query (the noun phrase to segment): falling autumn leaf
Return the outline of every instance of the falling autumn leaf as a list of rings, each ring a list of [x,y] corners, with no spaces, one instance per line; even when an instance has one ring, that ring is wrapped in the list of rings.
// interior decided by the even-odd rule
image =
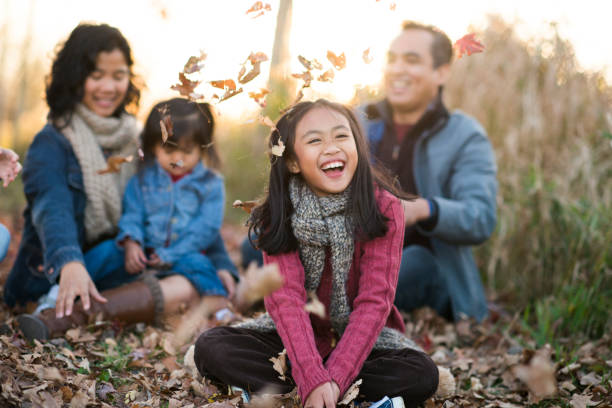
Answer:
[[[304,71],[303,73],[299,74],[291,74],[293,78],[302,79],[304,82],[302,88],[305,88],[310,86],[313,79],[313,77],[310,71]]]
[[[200,81],[194,81],[187,78],[183,72],[179,72],[179,84],[172,85],[170,89],[177,91],[182,95],[187,97],[191,99],[197,99],[201,98],[201,95],[195,93],[194,90],[200,83]]]
[[[396,9],[396,4],[395,2],[391,2],[389,6],[389,8],[391,11],[395,11]]]
[[[236,90],[236,85],[233,79],[225,79],[227,80],[222,80],[210,81],[210,84],[214,87],[221,89],[225,89]]]
[[[237,286],[236,293],[233,303],[237,310],[241,312],[247,310],[252,304],[270,294],[281,287],[284,282],[276,263],[268,264],[258,268],[253,262],[243,276]]]
[[[167,142],[169,138],[173,137],[173,123],[170,115],[168,111],[168,107],[165,105],[158,109],[161,116],[160,125],[162,137],[162,142],[165,143]]]
[[[198,72],[202,69],[204,65],[203,63],[207,56],[207,55],[204,51],[200,51],[200,56],[196,57],[197,56],[191,56],[188,60],[184,66],[183,73],[188,74]]]
[[[263,62],[268,61],[268,57],[265,53],[261,52],[257,52],[255,53],[251,53],[248,58],[248,59],[253,65]]]
[[[334,73],[333,69],[326,70],[323,74],[318,77],[318,81],[325,82],[332,82],[334,77]]]
[[[353,383],[347,390],[344,395],[342,399],[338,404],[341,405],[347,405],[353,401],[359,394],[359,387],[362,383],[362,379],[359,379]]]
[[[233,208],[241,208],[248,214],[250,214],[252,210],[258,203],[255,201],[248,201],[244,202],[240,200],[236,200],[232,203]]]
[[[465,53],[469,56],[474,53],[480,53],[485,49],[484,45],[475,39],[475,33],[470,33],[465,35],[454,43],[454,47],[457,51],[458,58],[461,58]]]
[[[182,168],[184,167],[184,163],[183,160],[180,160],[176,162],[171,162],[170,164],[171,168]]]
[[[140,160],[144,160],[144,153],[142,149],[143,148],[138,148],[138,155],[140,159]]]
[[[240,88],[236,90],[227,89],[225,93],[220,97],[219,98],[218,103],[219,103],[232,97],[243,92],[243,88]]]
[[[277,377],[283,381],[286,381],[287,366],[286,361],[287,354],[287,350],[283,349],[279,354],[278,352],[278,357],[272,357],[268,360],[273,363],[273,367],[275,371],[280,375]]]
[[[307,59],[301,55],[299,55],[298,58],[299,62],[308,70],[316,69],[320,71],[323,67],[321,63],[315,59],[311,60],[313,61]]]
[[[265,96],[270,92],[269,90],[265,88],[261,88],[259,92],[256,92],[252,91],[247,94],[251,98],[263,108],[265,107]]]
[[[260,64],[268,60],[268,58],[266,54],[262,52],[258,52],[256,53],[251,53],[247,58],[243,64],[239,73],[238,77],[238,81],[242,84],[247,83],[256,77],[260,74],[261,70]],[[251,64],[252,68],[246,73],[246,67],[245,65],[247,62]]]
[[[262,15],[267,11],[271,11],[271,5],[267,3],[264,4],[262,1],[256,1],[246,12],[247,15],[251,14],[252,18],[256,18]],[[254,16],[252,15],[255,14]]]
[[[285,149],[285,146],[282,140],[279,139],[278,144],[273,145],[271,148],[271,154],[278,157],[282,157]]]
[[[131,162],[134,156],[130,155],[126,157],[116,156],[112,156],[108,157],[107,162],[107,168],[102,170],[98,170],[96,173],[100,175],[112,173],[118,173],[122,164],[127,162]]]
[[[305,304],[304,309],[307,312],[317,316],[322,319],[326,319],[326,314],[325,307],[321,301],[318,298],[315,292],[312,291],[308,293],[309,301]]]
[[[344,53],[344,52],[339,55],[337,55],[333,52],[328,50],[327,53],[327,57],[328,59],[337,70],[340,70],[346,67],[346,57]]]
[[[367,64],[370,64],[373,60],[372,56],[370,54],[370,48],[367,48],[367,49],[363,51],[362,57],[363,61]]]
[[[272,131],[276,130],[276,127],[273,121],[267,116],[259,115],[258,118],[259,123],[265,126],[269,126]]]

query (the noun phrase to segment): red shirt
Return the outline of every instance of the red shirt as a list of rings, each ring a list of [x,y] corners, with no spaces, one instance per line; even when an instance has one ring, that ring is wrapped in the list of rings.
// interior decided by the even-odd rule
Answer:
[[[303,402],[317,385],[333,380],[338,384],[341,396],[356,378],[384,326],[391,327],[403,333],[406,329],[401,316],[393,304],[400,266],[404,229],[404,214],[399,199],[380,188],[375,194],[381,212],[389,219],[387,235],[365,242],[355,242],[355,249],[346,287],[349,304],[352,309],[348,325],[341,339],[335,339],[329,321],[310,316],[304,309],[307,299],[304,283],[304,270],[298,251],[274,255],[264,254],[264,263],[277,263],[285,282],[284,286],[265,298],[265,305],[274,322],[292,363],[292,374]],[[327,309],[332,295],[331,269],[328,259],[316,294]],[[328,357],[324,365],[324,357]]]

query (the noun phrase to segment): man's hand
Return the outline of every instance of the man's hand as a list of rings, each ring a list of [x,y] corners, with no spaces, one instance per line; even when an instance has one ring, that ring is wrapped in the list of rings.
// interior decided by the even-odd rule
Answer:
[[[140,245],[136,242],[128,238],[123,244],[125,251],[125,268],[129,274],[136,274],[142,271],[145,267],[148,261]]]
[[[403,200],[401,201],[404,212],[405,226],[408,227],[413,225],[420,221],[428,219],[431,216],[429,204],[427,200],[423,198],[418,198],[411,201],[407,201]]]
[[[228,298],[231,302],[235,294],[236,288],[236,283],[233,277],[229,271],[222,269],[217,271],[218,276],[228,293]]]
[[[56,302],[56,317],[59,318],[71,315],[76,297],[80,296],[84,311],[90,309],[90,294],[94,300],[102,303],[106,303],[107,299],[101,296],[84,266],[78,262],[68,262],[62,269],[60,273],[59,287],[58,296]]]
[[[304,405],[305,408],[335,408],[339,398],[339,387],[334,381],[330,382],[324,383],[315,388],[308,396]]]
[[[4,148],[0,148],[0,178],[3,182],[3,187],[6,188],[16,177],[21,170],[21,165],[18,161],[19,157],[16,153],[9,149]]]

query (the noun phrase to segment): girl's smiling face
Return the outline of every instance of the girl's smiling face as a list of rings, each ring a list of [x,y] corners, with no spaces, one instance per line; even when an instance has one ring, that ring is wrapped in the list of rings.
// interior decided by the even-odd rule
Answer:
[[[318,107],[308,111],[297,124],[295,132],[294,149],[296,160],[288,159],[288,165],[289,171],[295,174],[300,173],[313,192],[319,196],[343,192],[350,184],[355,173],[358,161],[358,155],[355,140],[348,119],[343,115],[335,110],[323,107]]]

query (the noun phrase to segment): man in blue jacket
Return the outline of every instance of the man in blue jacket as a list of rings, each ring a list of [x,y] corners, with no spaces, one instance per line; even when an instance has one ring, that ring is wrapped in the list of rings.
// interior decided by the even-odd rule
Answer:
[[[496,226],[496,195],[497,189],[495,157],[486,133],[476,120],[460,112],[449,113],[442,100],[442,88],[449,77],[452,54],[452,45],[448,37],[437,28],[412,22],[405,22],[402,31],[390,44],[384,79],[385,99],[377,103],[364,106],[360,110],[374,160],[390,171],[398,180],[404,191],[418,195],[419,199],[404,202],[406,230],[402,261],[395,303],[399,308],[407,311],[426,305],[435,309],[441,315],[454,321],[469,316],[481,321],[487,314],[487,304],[480,276],[470,248],[487,240]]]

